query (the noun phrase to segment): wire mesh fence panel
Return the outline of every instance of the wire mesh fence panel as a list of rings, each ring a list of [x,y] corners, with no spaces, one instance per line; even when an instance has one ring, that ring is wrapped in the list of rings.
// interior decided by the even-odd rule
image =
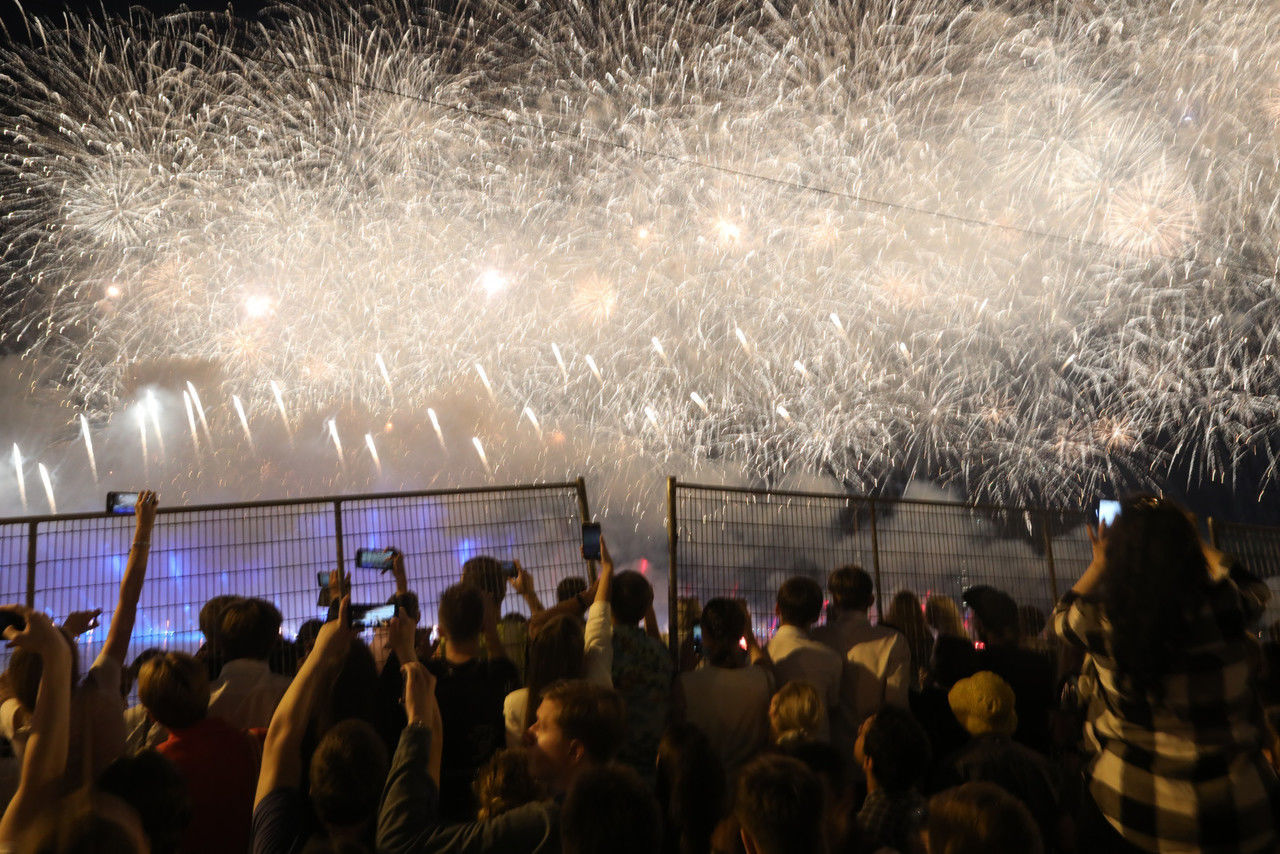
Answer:
[[[0,524],[0,604],[26,604],[27,564],[30,525],[26,523]],[[0,644],[0,669],[7,667],[11,652],[6,644]]]
[[[809,576],[825,588],[826,578],[832,568],[851,563],[869,565],[871,557],[870,505],[863,500],[846,496],[753,491],[683,484],[676,485],[673,510],[676,529],[676,603],[673,607],[673,622],[680,637],[689,630],[696,612],[714,596],[746,599],[758,634],[771,632],[774,627],[774,609],[778,587],[790,576]]]
[[[1280,528],[1276,528],[1220,522],[1215,525],[1217,546],[1222,551],[1238,559],[1248,571],[1262,578],[1271,592],[1271,597],[1260,623],[1264,631],[1280,618]]]
[[[581,556],[581,516],[577,483],[486,490],[377,497],[342,501],[344,559],[352,575],[352,597],[360,602],[383,602],[395,591],[392,578],[373,569],[354,569],[356,549],[394,547],[404,553],[409,584],[419,597],[424,625],[436,622],[437,603],[445,588],[458,581],[464,561],[483,554],[501,561],[517,561],[531,574],[538,596],[544,605],[554,604],[556,583],[568,576],[586,577],[587,567]],[[529,616],[528,606],[504,583],[507,594],[499,610]]]

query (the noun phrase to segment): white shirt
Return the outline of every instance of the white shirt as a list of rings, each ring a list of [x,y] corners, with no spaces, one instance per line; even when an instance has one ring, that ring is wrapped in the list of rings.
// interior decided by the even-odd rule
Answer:
[[[905,636],[890,627],[871,624],[866,611],[829,609],[827,625],[814,629],[812,636],[844,658],[844,676],[841,690],[839,723],[833,732],[838,747],[851,749],[862,722],[886,704],[907,708],[911,678],[910,651]]]
[[[218,678],[211,687],[211,697],[208,710],[210,716],[219,718],[236,729],[265,728],[269,726],[272,715],[291,682],[289,677],[271,672],[266,660],[236,659],[225,663]]]
[[[774,662],[779,689],[790,682],[801,680],[811,683],[817,689],[829,718],[838,714],[844,665],[839,655],[827,646],[810,638],[808,634],[796,626],[781,625],[766,649]],[[820,740],[830,740],[830,726],[824,726],[818,736]]]
[[[608,602],[593,602],[588,610],[584,639],[584,679],[605,687],[612,687],[612,628],[610,607]],[[523,686],[505,696],[503,708],[507,747],[521,747],[525,730],[525,719],[528,705],[529,689]]]
[[[705,666],[681,674],[679,678],[686,706],[686,720],[702,730],[723,762],[727,778],[732,781],[740,767],[767,745],[769,736],[768,707],[774,688],[772,675],[765,668],[753,665],[740,668]]]

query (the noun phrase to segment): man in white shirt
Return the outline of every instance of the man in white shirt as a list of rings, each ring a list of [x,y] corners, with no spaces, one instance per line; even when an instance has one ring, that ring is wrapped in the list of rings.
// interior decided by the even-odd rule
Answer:
[[[291,683],[289,677],[269,671],[268,658],[279,637],[281,615],[274,605],[264,600],[245,598],[228,604],[220,619],[220,638],[226,661],[212,687],[208,715],[220,719],[237,729],[264,728],[269,726],[273,712]]]
[[[833,743],[846,754],[852,750],[861,724],[885,704],[907,708],[910,683],[910,652],[905,636],[888,626],[872,625],[867,612],[875,600],[873,582],[869,574],[855,565],[835,569],[828,578],[829,601],[826,625],[814,630],[813,637],[837,653],[844,660],[844,673],[839,704],[841,714],[834,716]]]
[[[823,599],[822,588],[809,577],[797,576],[789,579],[780,587],[777,596],[776,613],[781,624],[766,649],[774,663],[778,690],[791,681],[803,680],[811,683],[817,690],[824,703],[824,710],[829,721],[838,714],[843,666],[840,656],[827,646],[810,638],[809,629],[821,614]],[[830,740],[831,730],[828,724],[819,734],[820,740]]]

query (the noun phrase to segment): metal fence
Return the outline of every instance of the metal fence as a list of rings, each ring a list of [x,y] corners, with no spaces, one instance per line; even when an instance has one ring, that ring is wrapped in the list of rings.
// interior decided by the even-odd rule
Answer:
[[[874,575],[878,606],[887,604],[899,590],[909,590],[921,597],[947,595],[958,603],[963,589],[976,584],[990,584],[1006,591],[1020,604],[1034,606],[1047,616],[1057,598],[1083,571],[1092,555],[1081,512],[988,506],[804,492],[769,491],[681,483],[673,478],[668,481],[669,604],[673,646],[696,618],[696,609],[716,595],[747,599],[757,632],[772,632],[775,595],[781,582],[794,575],[808,576],[824,586],[829,570],[844,564],[858,564]]]
[[[1240,560],[1246,569],[1263,579],[1271,591],[1271,598],[1261,622],[1264,629],[1280,619],[1280,528],[1262,526],[1220,522],[1210,519],[1209,526],[1211,541],[1216,547]]]
[[[441,591],[458,578],[462,562],[483,553],[501,560],[518,559],[531,573],[543,602],[554,601],[555,585],[565,576],[587,574],[581,555],[581,521],[589,518],[584,482],[352,496],[160,509],[151,541],[150,560],[129,656],[149,646],[194,650],[201,642],[197,616],[204,601],[221,594],[253,595],[273,600],[285,616],[285,632],[292,634],[303,621],[324,614],[317,604],[318,576],[341,565],[351,573],[353,602],[383,602],[394,591],[391,576],[353,568],[356,548],[394,546],[404,552],[410,586],[418,593],[425,614],[433,614]],[[134,526],[134,518],[97,513],[0,521],[0,602],[26,602],[60,620],[73,611],[102,607],[101,627],[81,639],[87,661],[97,654],[112,616]],[[511,594],[500,610],[528,614],[523,601]]]

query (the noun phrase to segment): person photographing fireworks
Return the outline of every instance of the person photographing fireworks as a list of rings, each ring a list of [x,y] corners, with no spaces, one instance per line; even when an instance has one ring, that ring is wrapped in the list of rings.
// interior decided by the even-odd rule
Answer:
[[[1089,528],[1093,557],[1087,571],[1056,606],[1051,623],[1061,639],[1087,653],[1078,688],[1088,707],[1084,738],[1092,757],[1087,775],[1096,817],[1098,851],[1275,851],[1275,816],[1280,813],[1280,785],[1262,753],[1265,728],[1252,679],[1246,623],[1260,614],[1269,594],[1265,586],[1201,540],[1185,510],[1168,500],[1142,495],[1125,501],[1112,527]]]

